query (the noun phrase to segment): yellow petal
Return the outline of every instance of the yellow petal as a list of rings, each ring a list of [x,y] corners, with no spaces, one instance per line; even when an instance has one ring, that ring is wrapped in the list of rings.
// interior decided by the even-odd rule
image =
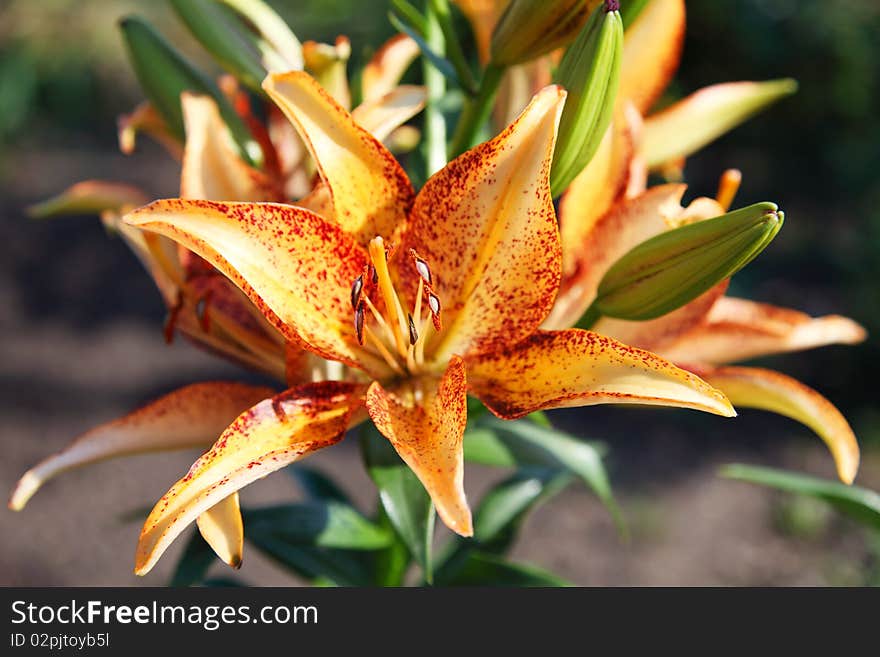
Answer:
[[[372,383],[367,393],[366,404],[371,418],[381,433],[387,437],[403,460],[418,477],[431,497],[440,517],[449,528],[463,536],[471,536],[473,532],[471,514],[463,487],[463,438],[467,417],[465,368],[462,359],[453,356],[442,378],[427,377],[387,389],[377,382]]]
[[[364,245],[376,235],[390,236],[398,225],[402,223],[412,203],[413,189],[404,171],[394,157],[379,141],[363,128],[309,76],[302,72],[295,71],[283,74],[271,74],[264,82],[264,88],[297,128],[315,160],[322,178],[328,186],[334,209],[335,221]]]
[[[786,416],[804,424],[818,434],[826,444],[834,459],[839,477],[844,483],[851,484],[857,473],[859,462],[859,447],[855,436],[847,421],[831,402],[817,392],[792,378],[774,371],[756,368],[736,367],[689,367],[709,382],[723,391],[735,405],[765,410]]]
[[[714,364],[741,361],[771,354],[803,350],[831,344],[857,344],[866,338],[865,329],[849,318],[835,315],[814,318],[802,312],[737,298],[723,297],[714,305],[704,321],[683,335],[675,342],[661,347],[661,354],[676,361]]]
[[[200,447],[211,444],[229,423],[245,409],[273,394],[272,389],[235,383],[211,382],[190,385],[162,397],[123,417],[96,427],[77,438],[63,450],[47,458],[26,473],[19,481],[9,500],[9,509],[20,510],[45,482],[62,472],[88,464],[122,456],[151,452]]]
[[[362,96],[365,103],[378,99],[392,91],[396,86],[408,68],[420,54],[420,48],[414,40],[405,34],[398,34],[387,41],[379,48],[364,68],[361,81]]]
[[[258,201],[281,200],[281,193],[267,176],[260,171],[246,164],[240,157],[225,123],[221,117],[215,101],[209,97],[184,92],[181,99],[186,135],[186,141],[182,165],[180,194],[182,198],[211,200]]]
[[[739,82],[719,84],[704,88],[645,120],[640,149],[649,167],[654,168],[666,162],[689,156],[746,120],[772,103],[796,91],[797,84],[792,80],[774,80],[765,82]]]
[[[423,109],[427,98],[426,88],[420,86],[404,85],[396,87],[387,93],[364,102],[352,112],[352,116],[357,123],[369,132],[377,139],[384,142],[393,131],[410,119]]]
[[[347,64],[351,54],[350,40],[344,36],[338,36],[334,45],[309,41],[302,43],[302,50],[305,66],[309,72],[321,85],[343,108],[347,109],[351,108],[351,94],[348,83]]]
[[[618,98],[622,102],[631,101],[643,116],[661,95],[674,75],[680,60],[684,37],[686,17],[684,0],[651,0],[639,14],[637,19],[626,29]]]
[[[176,136],[172,133],[164,119],[163,119],[148,100],[138,106],[132,113],[119,116],[117,120],[119,150],[126,155],[133,153],[136,147],[137,134],[142,132],[148,134],[164,147],[173,158],[179,160],[183,150],[182,145]]]
[[[185,476],[175,484],[156,505],[145,522],[137,548],[135,572],[139,575],[147,574],[174,539],[197,517],[236,491],[316,450],[336,443],[343,437],[352,414],[362,402],[363,386],[334,382],[322,382],[291,389],[273,398],[264,400],[243,413],[229,425],[211,449],[196,461]]]
[[[87,180],[76,183],[52,198],[27,208],[28,217],[42,219],[64,215],[87,214],[100,214],[108,210],[116,212],[140,206],[147,202],[147,197],[141,190],[131,185],[115,182],[96,180]]]
[[[634,152],[632,133],[628,124],[622,117],[610,126],[598,150],[586,168],[573,180],[559,203],[559,219],[563,253],[563,276],[571,276],[579,264],[578,254],[583,244],[598,221],[626,192],[631,162]]]
[[[367,263],[366,252],[337,226],[313,213],[298,207],[276,204],[220,203],[174,199],[155,202],[128,215],[125,220],[133,225],[168,236],[207,260],[239,286],[286,338],[303,343],[321,356],[357,366],[361,351],[357,345],[350,302],[350,287],[355,278],[362,273]]]
[[[541,91],[513,124],[497,137],[463,154],[429,179],[417,197],[399,252],[407,259],[411,247],[428,262],[436,276],[434,288],[443,305],[444,328],[431,348],[437,360],[444,363],[452,354],[464,355],[486,351],[521,339],[533,331],[547,315],[559,285],[561,253],[557,225],[549,187],[549,171],[559,118],[566,92],[553,85]],[[411,294],[418,282],[418,274],[409,262],[398,267]]]
[[[514,419],[538,410],[608,403],[629,403],[690,408],[725,416],[734,416],[735,412],[723,394],[694,375],[649,352],[637,349],[590,331],[570,329],[562,331],[539,331],[513,347],[467,360],[468,387],[494,414],[506,419]]]
[[[669,226],[664,216],[668,214],[671,208],[681,210],[680,201],[686,189],[685,185],[670,184],[650,188],[639,197],[617,204],[599,219],[572,256],[576,261],[573,273],[564,280],[554,307],[543,326],[548,329],[566,328],[576,323],[596,296],[598,285],[606,271],[623,255],[638,244],[667,230]]]
[[[233,568],[240,568],[242,560],[244,532],[239,503],[239,494],[236,492],[224,498],[197,518],[197,526],[202,536],[211,547],[220,559]]]

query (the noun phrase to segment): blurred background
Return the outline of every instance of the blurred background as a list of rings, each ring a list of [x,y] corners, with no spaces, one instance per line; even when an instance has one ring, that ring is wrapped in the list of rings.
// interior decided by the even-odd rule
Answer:
[[[77,434],[182,384],[213,378],[243,378],[240,372],[180,341],[166,347],[160,333],[165,311],[146,274],[121,241],[107,236],[96,218],[84,217],[41,223],[25,219],[23,208],[85,178],[104,178],[136,183],[157,198],[177,195],[178,166],[146,138],[129,158],[117,151],[115,119],[142,99],[116,29],[117,18],[133,11],[152,19],[180,49],[207,66],[207,59],[163,3],[113,0],[0,0],[0,241],[4,246],[0,284],[0,411],[3,417],[0,489],[9,491],[22,472]],[[717,0],[688,3],[689,23],[683,63],[669,98],[715,82],[792,76],[800,81],[799,93],[725,137],[688,162],[689,196],[713,194],[721,170],[734,165],[745,173],[738,205],[772,199],[786,210],[786,226],[770,249],[734,279],[733,293],[818,314],[841,313],[864,323],[872,337],[865,344],[764,359],[761,364],[790,374],[827,395],[849,418],[864,449],[858,484],[880,490],[880,409],[871,375],[880,370],[880,177],[880,6],[873,0]],[[596,408],[553,416],[583,436],[609,443],[611,478],[633,531],[630,542],[622,544],[602,506],[585,491],[573,488],[539,509],[529,520],[513,555],[585,585],[880,585],[880,539],[819,504],[716,477],[719,465],[737,461],[785,467],[831,477],[833,464],[818,439],[802,426],[769,414],[746,410],[732,422],[685,411]],[[131,513],[151,504],[189,467],[193,453],[139,457],[102,464],[58,477],[36,496],[23,513],[0,510],[0,585],[164,585],[184,541],[180,541],[145,580],[130,574],[139,525]],[[300,38],[330,41],[342,32],[352,38],[354,71],[391,32],[383,2],[344,0],[272,1]],[[312,464],[339,478],[365,509],[373,508],[373,488],[363,473],[354,440],[312,457]],[[299,494],[292,480],[280,473],[244,490],[245,504],[288,499]],[[245,583],[285,585],[295,581],[251,550],[239,575]],[[469,465],[466,484],[473,500],[499,474]]]

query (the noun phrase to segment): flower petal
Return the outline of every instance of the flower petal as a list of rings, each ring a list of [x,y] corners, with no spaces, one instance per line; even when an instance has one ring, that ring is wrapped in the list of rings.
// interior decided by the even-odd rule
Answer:
[[[398,225],[402,223],[412,203],[414,192],[406,174],[393,156],[379,141],[363,128],[307,74],[299,70],[283,74],[271,74],[264,82],[264,88],[297,128],[317,163],[322,178],[328,186],[332,198],[336,222],[364,245],[376,235],[390,236]]]
[[[122,456],[159,451],[208,446],[237,415],[247,408],[273,394],[272,389],[228,382],[210,382],[190,385],[168,394],[123,417],[96,427],[78,437],[61,451],[45,459],[22,476],[10,498],[9,509],[19,511],[45,482],[62,472],[88,464]]]
[[[632,101],[640,113],[644,115],[661,95],[674,75],[680,60],[684,37],[686,17],[684,0],[651,0],[639,14],[637,19],[626,29],[618,99],[622,101]]]
[[[398,253],[407,259],[411,248],[427,261],[436,275],[434,290],[442,301],[445,329],[429,347],[438,361],[445,362],[453,354],[463,355],[490,351],[500,345],[516,342],[535,330],[551,307],[559,284],[561,252],[555,214],[549,189],[549,172],[559,117],[566,94],[560,87],[550,86],[541,91],[513,124],[495,138],[461,155],[432,177],[418,195]],[[418,274],[409,262],[398,268],[405,278],[404,288],[412,295],[418,284]]]
[[[222,561],[232,567],[237,569],[241,566],[242,558],[244,533],[243,524],[239,503],[239,492],[234,492],[197,517],[197,526],[202,536]]]
[[[148,200],[144,192],[134,186],[122,183],[99,180],[86,180],[74,184],[61,193],[47,200],[28,207],[26,211],[29,217],[40,219],[49,218],[65,215],[90,214],[100,214],[106,211],[117,212],[143,205]]]
[[[773,103],[794,92],[798,83],[788,79],[763,82],[737,82],[718,84],[703,88],[660,112],[647,117],[639,148],[649,167],[657,167],[669,161],[689,156]]]
[[[201,514],[244,486],[271,473],[316,450],[336,443],[343,437],[353,413],[362,403],[363,386],[338,382],[321,382],[289,390],[273,398],[264,400],[243,413],[229,425],[211,449],[196,461],[185,476],[175,484],[156,505],[147,519],[141,534],[137,550],[135,572],[140,575],[146,574],[176,537]]]
[[[612,337],[629,345],[661,354],[663,345],[670,344],[677,341],[679,337],[702,322],[718,300],[722,297],[728,288],[729,280],[725,280],[678,309],[655,319],[646,321],[629,321],[603,317],[594,325],[596,332]]]
[[[637,349],[590,331],[569,329],[562,331],[539,331],[513,347],[467,360],[469,390],[474,394],[495,414],[504,419],[514,419],[541,409],[581,406],[605,403],[630,403],[690,408],[731,417],[735,412],[723,394],[692,374],[649,352]]]
[[[681,336],[675,342],[659,347],[664,356],[676,361],[708,363],[714,364],[746,360],[765,355],[809,349],[830,344],[857,344],[866,338],[865,329],[849,318],[836,315],[814,318],[802,312],[737,298],[722,297],[712,308],[703,322]]]
[[[180,197],[185,198],[210,200],[259,201],[282,200],[282,194],[268,177],[260,171],[248,165],[241,159],[214,100],[208,96],[196,95],[184,91],[181,97],[186,136],[181,175]]]
[[[366,404],[370,415],[380,432],[388,438],[400,456],[418,477],[431,497],[440,517],[449,528],[463,536],[471,536],[473,532],[471,514],[463,488],[463,436],[466,423],[466,377],[463,360],[454,356],[442,378],[423,379],[388,390],[375,381],[367,391]]]
[[[365,103],[378,99],[392,91],[396,86],[408,68],[420,54],[420,49],[417,43],[410,37],[404,34],[398,34],[387,41],[379,48],[364,68],[361,80],[362,97]]]
[[[859,447],[855,436],[847,421],[831,402],[814,390],[792,378],[777,372],[763,369],[742,367],[712,367],[687,365],[687,367],[724,392],[734,405],[765,410],[786,416],[802,423],[818,434],[826,444],[835,461],[839,478],[846,484],[852,483],[857,473],[859,462]]]
[[[280,204],[224,203],[175,199],[155,202],[126,216],[127,223],[170,237],[207,260],[236,283],[286,338],[301,342],[323,357],[357,366],[361,354],[354,331],[350,301],[350,285],[367,264],[367,253],[336,225],[305,209]]]
[[[686,187],[680,183],[651,187],[639,197],[617,204],[597,221],[576,252],[572,251],[572,257],[577,259],[573,273],[564,279],[555,306],[542,327],[549,329],[565,328],[577,322],[595,297],[599,282],[611,265],[632,248],[670,228],[663,215],[668,215],[670,208],[678,208]]]
[[[623,197],[627,189],[631,161],[634,155],[633,135],[629,126],[622,117],[610,126],[598,150],[588,165],[571,183],[559,203],[559,218],[562,247],[564,277],[573,274],[579,263],[578,254],[583,244],[598,221],[615,203]]]
[[[409,85],[404,85],[397,87],[385,94],[362,103],[352,112],[352,116],[357,123],[373,135],[377,140],[384,141],[396,129],[422,110],[427,99],[426,87]]]

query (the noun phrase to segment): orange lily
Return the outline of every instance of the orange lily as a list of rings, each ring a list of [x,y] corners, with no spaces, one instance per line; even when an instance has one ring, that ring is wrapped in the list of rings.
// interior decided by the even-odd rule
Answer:
[[[651,354],[584,330],[542,331],[538,329],[554,301],[561,273],[559,237],[548,182],[557,124],[566,93],[557,87],[544,88],[517,119],[497,137],[465,153],[432,177],[417,196],[396,160],[306,73],[271,74],[263,87],[293,122],[318,166],[323,184],[299,206],[265,203],[222,203],[178,199],[159,201],[126,215],[126,224],[172,238],[210,262],[240,287],[284,337],[320,357],[340,364],[338,381],[320,381],[295,387],[246,411],[224,431],[217,442],[158,503],[144,525],[137,553],[136,573],[147,573],[173,539],[196,517],[249,483],[343,437],[346,430],[369,416],[423,483],[444,523],[465,537],[472,533],[471,514],[464,494],[462,441],[466,419],[466,393],[477,396],[498,416],[512,419],[540,409],[612,402],[688,407],[728,416],[735,414],[724,396],[697,377]]]

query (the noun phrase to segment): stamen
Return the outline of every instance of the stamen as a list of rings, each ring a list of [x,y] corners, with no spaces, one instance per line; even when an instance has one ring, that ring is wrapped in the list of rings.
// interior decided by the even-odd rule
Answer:
[[[416,270],[419,275],[427,285],[432,285],[432,275],[429,267],[426,261],[425,261],[419,257],[414,249],[410,249],[410,253],[414,260]]]
[[[352,285],[351,290],[351,302],[352,308],[356,310],[358,305],[363,287],[364,280],[363,279],[363,274],[362,274],[356,278]]]
[[[392,354],[388,350],[382,342],[368,326],[364,326],[364,331],[366,335],[370,340],[371,344],[375,347],[383,358],[393,371],[400,375],[404,374],[403,370],[397,362]]]
[[[369,251],[376,273],[378,286],[388,312],[396,314],[396,321],[391,321],[390,324],[393,332],[398,353],[406,354],[406,344],[403,335],[406,328],[403,310],[394,288],[388,269],[384,242],[381,237],[375,237],[369,244]]]
[[[416,344],[419,338],[413,318],[412,314],[408,314],[408,320],[409,338],[411,346]]]
[[[378,274],[376,268],[372,265],[370,265],[369,269],[370,277],[372,284],[372,285],[376,285],[378,282]]]
[[[204,296],[197,301],[196,308],[196,314],[199,321],[201,330],[206,333],[210,332],[210,328],[211,324],[209,312],[210,304],[213,293],[212,291],[208,291]]]
[[[364,321],[365,317],[364,308],[364,303],[362,300],[357,306],[355,314],[355,327],[358,341],[360,345],[364,345]]]
[[[720,179],[716,200],[726,213],[732,204],[741,184],[742,174],[740,170],[736,169],[727,169],[722,175]]]
[[[371,301],[368,296],[363,296],[363,300],[382,329],[383,329],[385,337],[392,343],[395,341],[394,334],[382,315]]]
[[[173,344],[175,328],[184,304],[182,291],[178,290],[177,294],[177,298],[173,306],[169,307],[167,316],[164,324],[163,331],[164,337],[166,344]]]
[[[436,331],[440,332],[441,328],[440,315],[441,307],[439,298],[431,290],[427,290],[427,299],[429,308],[431,312],[434,326]]]

